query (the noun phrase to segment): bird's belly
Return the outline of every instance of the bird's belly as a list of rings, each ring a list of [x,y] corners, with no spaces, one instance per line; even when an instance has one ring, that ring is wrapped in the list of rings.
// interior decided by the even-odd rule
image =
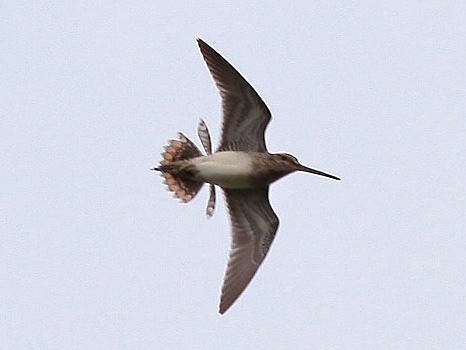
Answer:
[[[251,175],[253,171],[249,156],[241,152],[220,152],[207,156],[200,157],[195,160],[195,164],[197,172],[194,176],[195,180],[215,184],[224,188],[249,188],[252,186]]]

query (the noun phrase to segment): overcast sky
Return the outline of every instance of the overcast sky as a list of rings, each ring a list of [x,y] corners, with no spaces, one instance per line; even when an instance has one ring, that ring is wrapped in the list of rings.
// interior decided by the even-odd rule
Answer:
[[[461,349],[466,342],[466,3],[459,1],[327,1],[323,2],[245,1],[196,1],[70,2],[3,2],[0,6],[0,335],[0,349]],[[282,223],[268,256],[249,288],[223,317],[217,311],[230,242],[228,219],[221,195],[213,218],[207,220],[204,213],[208,192],[205,188],[190,205],[179,204],[166,190],[160,177],[149,169],[158,163],[163,146],[181,130],[199,145],[195,131],[200,117],[207,121],[217,145],[221,118],[220,99],[197,47],[195,37],[201,37],[220,52],[250,81],[274,114],[266,136],[269,151],[293,153],[304,164],[342,177],[341,183],[307,174],[292,174],[272,186],[271,202]]]

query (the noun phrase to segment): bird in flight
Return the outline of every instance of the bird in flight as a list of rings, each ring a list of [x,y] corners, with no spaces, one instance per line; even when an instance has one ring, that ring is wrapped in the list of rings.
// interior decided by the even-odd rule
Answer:
[[[225,313],[243,292],[254,276],[267,254],[275,236],[280,221],[270,204],[268,196],[270,183],[296,171],[302,171],[338,180],[338,177],[300,164],[296,157],[286,153],[272,154],[267,151],[265,140],[265,130],[271,118],[271,114],[267,106],[255,90],[228,61],[201,39],[197,40],[201,53],[219,91],[222,101],[223,121],[220,144],[216,151],[212,153],[211,137],[206,124],[202,119],[198,127],[198,134],[206,154],[202,154],[195,144],[182,133],[178,133],[178,138],[170,141],[165,148],[159,165],[152,169],[161,172],[169,189],[177,198],[186,203],[192,200],[205,183],[209,183],[210,193],[206,211],[207,216],[213,215],[216,198],[215,185],[221,187],[224,193],[229,213],[231,225],[231,247],[222,289],[219,310],[221,314]]]

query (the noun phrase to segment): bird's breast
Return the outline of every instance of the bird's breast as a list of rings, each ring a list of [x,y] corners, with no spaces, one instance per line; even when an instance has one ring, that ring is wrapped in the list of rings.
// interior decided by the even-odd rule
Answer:
[[[192,161],[197,171],[194,176],[195,180],[214,184],[224,188],[251,188],[253,185],[252,176],[254,171],[251,157],[245,152],[240,152],[226,151],[216,153],[206,156],[199,157],[192,159]]]

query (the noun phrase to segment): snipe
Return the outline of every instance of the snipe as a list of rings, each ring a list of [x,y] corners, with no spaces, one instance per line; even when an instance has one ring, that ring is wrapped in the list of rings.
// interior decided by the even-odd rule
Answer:
[[[265,144],[265,130],[271,118],[269,109],[251,85],[241,76],[239,72],[211,47],[199,38],[198,44],[203,57],[221,95],[223,110],[223,124],[220,144],[215,153],[212,153],[211,138],[206,124],[201,120],[198,129],[198,135],[207,155],[202,155],[194,143],[180,132],[177,140],[171,140],[162,154],[163,158],[159,166],[153,169],[162,173],[169,190],[184,202],[189,202],[199,191],[205,182],[210,184],[210,195],[206,211],[208,216],[212,216],[215,205],[215,184],[223,189],[229,211],[232,230],[231,249],[222,290],[219,312],[223,314],[235,301],[246,288],[266,256],[277,231],[279,220],[269,203],[268,194],[270,184],[284,176],[296,171],[302,171],[339,180],[338,177],[301,165],[294,156],[287,154],[269,154]]]

